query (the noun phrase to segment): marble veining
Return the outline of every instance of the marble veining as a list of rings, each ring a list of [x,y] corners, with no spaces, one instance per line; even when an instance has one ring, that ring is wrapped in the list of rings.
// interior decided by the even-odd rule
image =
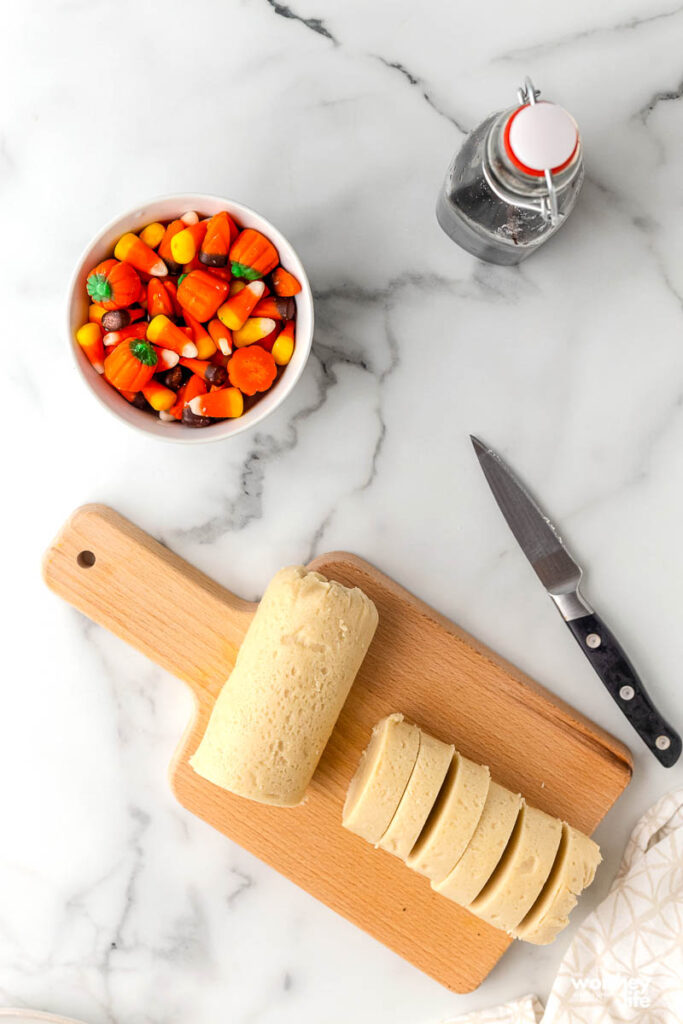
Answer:
[[[5,500],[2,507],[6,599],[0,754],[2,837],[0,848],[0,1003],[44,1009],[101,1024],[288,1024],[426,1024],[534,991],[544,998],[574,927],[607,892],[631,826],[658,796],[681,782],[681,766],[666,774],[633,737],[543,593],[496,510],[469,445],[470,432],[498,447],[534,491],[587,571],[586,594],[620,637],[663,710],[681,728],[680,511],[683,494],[683,96],[680,61],[683,8],[652,0],[470,5],[404,1],[196,0],[190,5],[33,0],[7,9],[0,41],[0,213],[4,242],[2,289]],[[184,685],[50,595],[39,577],[40,554],[71,510],[87,500],[109,503],[236,594],[256,600],[277,568],[335,549],[354,550],[630,744],[636,761],[635,780],[597,832],[605,860],[568,933],[547,949],[514,946],[478,992],[462,997],[447,992],[189,814],[173,800],[166,769],[193,710]],[[311,359],[295,392],[267,422],[229,443],[189,449],[163,444],[127,432],[88,396],[70,365],[63,325],[65,289],[78,253],[101,225],[127,207],[168,191],[226,194],[262,211],[289,237],[308,269],[315,297],[316,331]],[[577,117],[586,147],[586,185],[571,219],[541,253],[514,270],[477,263],[450,243],[433,217],[437,191],[462,135],[492,111],[511,104],[525,74]]]

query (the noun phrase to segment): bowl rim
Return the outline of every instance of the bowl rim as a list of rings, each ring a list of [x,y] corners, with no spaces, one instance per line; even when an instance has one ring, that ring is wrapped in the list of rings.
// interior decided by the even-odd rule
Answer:
[[[118,421],[148,437],[173,444],[203,444],[227,440],[256,427],[279,408],[291,394],[302,375],[311,352],[315,320],[313,295],[307,273],[297,251],[285,235],[263,215],[240,201],[210,193],[178,192],[154,196],[127,209],[104,224],[82,249],[69,278],[66,300],[66,332],[71,359],[90,394]],[[104,396],[91,378],[95,372],[79,350],[74,335],[74,306],[78,298],[78,284],[87,264],[93,260],[93,254],[105,237],[116,230],[126,231],[125,223],[142,210],[161,203],[178,203],[178,215],[190,209],[200,210],[203,202],[220,205],[239,220],[241,214],[254,219],[280,252],[284,246],[295,265],[293,269],[301,285],[301,291],[296,297],[306,308],[310,324],[305,336],[295,342],[302,356],[296,367],[287,366],[278,383],[281,387],[272,404],[260,411],[261,401],[238,419],[220,420],[210,426],[200,429],[169,423],[159,429],[159,419],[142,410],[130,409],[130,418],[119,411]],[[149,426],[142,420],[142,416],[151,420]],[[116,390],[109,385],[113,397],[117,395]]]

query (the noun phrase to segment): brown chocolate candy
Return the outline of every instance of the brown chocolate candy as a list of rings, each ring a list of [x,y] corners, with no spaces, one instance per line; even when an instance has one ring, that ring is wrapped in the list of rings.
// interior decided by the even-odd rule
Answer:
[[[178,365],[160,374],[159,377],[160,382],[166,387],[176,391],[182,386],[184,377],[182,368]]]
[[[211,418],[198,415],[194,413],[187,404],[183,409],[182,418],[182,422],[187,426],[195,427],[199,428],[209,426],[213,421]]]
[[[133,322],[133,318],[129,309],[121,309],[108,311],[103,315],[101,323],[103,329],[107,332],[121,330],[128,326]],[[136,312],[140,312],[138,308],[134,307]]]
[[[218,365],[211,365],[206,369],[205,380],[207,384],[218,387],[222,386],[227,381],[227,369]]]

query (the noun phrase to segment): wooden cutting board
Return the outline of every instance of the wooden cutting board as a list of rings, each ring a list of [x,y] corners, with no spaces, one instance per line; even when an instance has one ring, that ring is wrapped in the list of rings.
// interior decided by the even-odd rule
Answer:
[[[196,775],[188,765],[256,606],[239,599],[107,507],[90,504],[75,511],[45,555],[44,574],[49,586],[91,619],[104,626],[190,685],[197,709],[176,752],[170,771],[172,790],[184,806],[446,986],[458,992],[472,991],[488,974],[512,940],[432,891],[425,879],[341,827],[341,813],[346,789],[375,723],[386,714],[398,710],[441,739],[454,742],[465,756],[489,765],[494,779],[524,794],[531,803],[590,833],[628,784],[632,768],[630,754],[622,744],[358,557],[342,552],[322,555],[310,566],[343,584],[359,586],[378,605],[379,628],[311,785],[307,803],[295,809],[270,808],[231,795]]]

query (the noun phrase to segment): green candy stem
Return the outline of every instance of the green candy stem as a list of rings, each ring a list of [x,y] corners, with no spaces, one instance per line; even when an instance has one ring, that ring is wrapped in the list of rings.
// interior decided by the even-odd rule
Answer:
[[[106,275],[100,273],[88,277],[86,287],[88,293],[95,303],[111,300],[112,290]]]
[[[140,339],[131,341],[130,346],[130,353],[143,364],[147,366],[153,366],[157,364],[158,358],[156,353],[148,341]]]
[[[260,272],[249,266],[233,261],[231,264],[231,269],[232,275],[236,278],[242,278],[250,281],[258,279],[263,276]]]

